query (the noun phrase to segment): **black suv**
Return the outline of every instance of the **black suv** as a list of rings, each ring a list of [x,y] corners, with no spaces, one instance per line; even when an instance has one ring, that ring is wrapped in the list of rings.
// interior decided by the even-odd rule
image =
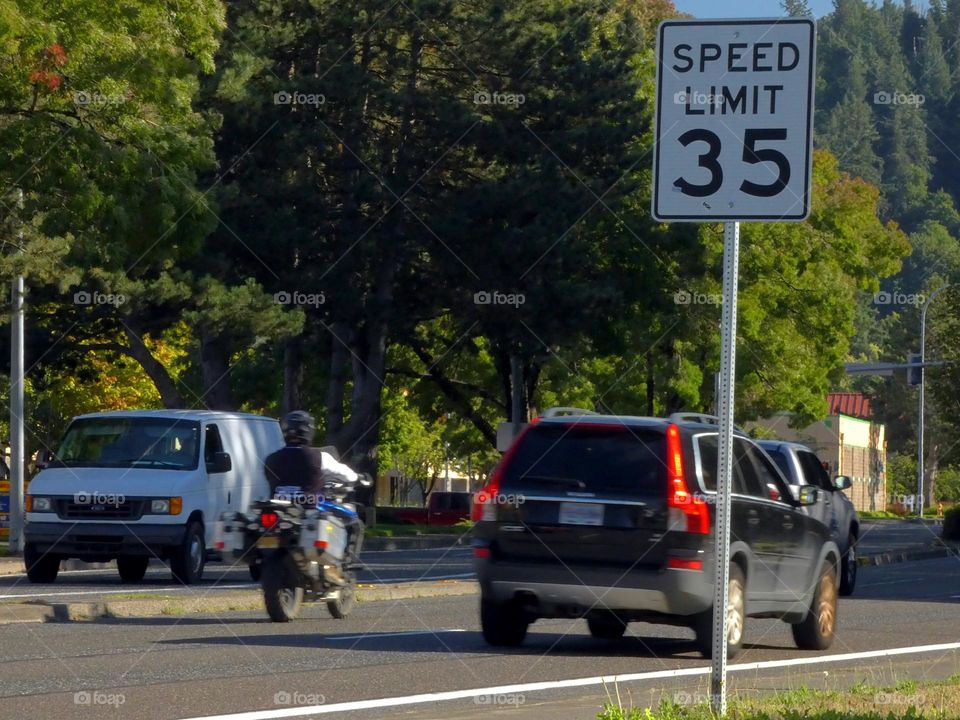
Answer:
[[[585,618],[592,636],[608,640],[623,636],[627,622],[638,621],[689,626],[695,631],[697,646],[707,657],[711,654],[716,476],[718,461],[718,426],[704,416],[657,418],[589,414],[554,416],[549,413],[529,425],[515,440],[492,475],[489,485],[475,495],[473,547],[481,591],[481,624],[485,640],[496,647],[521,644],[531,623],[539,618]],[[795,499],[775,464],[756,444],[739,431],[735,433],[728,620],[728,656],[733,657],[742,645],[745,617],[775,617],[790,623],[799,648],[825,649],[831,644],[836,626],[839,550],[827,527],[800,509],[817,501],[817,488],[801,487]]]

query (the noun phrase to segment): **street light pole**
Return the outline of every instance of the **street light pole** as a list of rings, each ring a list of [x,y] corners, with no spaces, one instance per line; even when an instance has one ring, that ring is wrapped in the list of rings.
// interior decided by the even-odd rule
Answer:
[[[918,427],[918,469],[917,473],[919,518],[923,519],[924,501],[924,434],[925,412],[925,369],[924,364],[926,360],[925,353],[925,326],[928,307],[935,298],[944,291],[957,285],[955,284],[947,284],[934,291],[924,302],[921,313],[920,391],[919,396]]]
[[[10,388],[10,446],[11,450],[10,473],[9,533],[8,546],[10,554],[19,554],[23,549],[24,513],[24,463],[25,459],[24,436],[24,307],[24,279],[22,275],[17,275],[12,282],[11,293],[11,365]],[[22,226],[23,192],[20,189],[18,200],[18,221]],[[23,244],[23,232],[21,228],[18,236],[21,252]]]

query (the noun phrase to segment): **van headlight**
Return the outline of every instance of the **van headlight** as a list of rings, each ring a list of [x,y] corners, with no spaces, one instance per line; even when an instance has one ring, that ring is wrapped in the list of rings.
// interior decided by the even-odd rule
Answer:
[[[26,512],[53,512],[54,510],[52,497],[27,495],[25,501],[25,508]]]
[[[169,498],[155,498],[150,500],[150,514],[175,515],[181,514],[182,506],[182,497],[171,497]]]

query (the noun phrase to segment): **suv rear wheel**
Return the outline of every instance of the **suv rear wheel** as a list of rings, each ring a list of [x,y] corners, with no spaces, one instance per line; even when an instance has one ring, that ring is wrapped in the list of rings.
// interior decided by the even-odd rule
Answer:
[[[608,640],[620,639],[625,634],[626,628],[626,624],[618,617],[612,613],[602,615],[587,617],[587,622],[590,633],[594,638]]]
[[[834,565],[827,560],[823,566],[814,592],[810,610],[804,620],[791,626],[797,648],[809,650],[825,650],[831,646],[836,629],[837,609],[837,575]]]
[[[518,605],[514,602],[501,603],[482,597],[480,610],[482,634],[487,643],[494,646],[516,646],[522,644],[531,621]]]
[[[729,567],[728,599],[727,614],[727,659],[732,659],[738,654],[742,647],[745,628],[745,611],[746,581],[742,570],[738,564],[732,562]],[[698,614],[695,620],[694,630],[696,634],[696,644],[701,653],[708,659],[712,657],[713,647],[713,608]]]

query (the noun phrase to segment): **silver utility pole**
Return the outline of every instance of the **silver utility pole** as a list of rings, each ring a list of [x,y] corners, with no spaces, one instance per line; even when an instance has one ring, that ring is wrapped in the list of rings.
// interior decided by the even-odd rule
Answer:
[[[917,474],[919,518],[923,518],[925,482],[924,439],[925,411],[925,326],[928,307],[935,298],[945,290],[954,286],[954,284],[947,284],[934,291],[924,302],[921,313],[921,330],[920,385],[918,419],[918,467]]]
[[[23,386],[24,378],[24,313],[23,309],[24,291],[24,280],[22,276],[18,276],[13,280],[11,292],[11,345],[10,410],[10,446],[11,450],[10,479],[9,549],[11,554],[19,554],[23,549],[24,507],[24,392]],[[23,193],[20,189],[18,203],[20,214],[23,209]],[[19,244],[22,250],[23,238],[23,230],[18,233]],[[18,215],[18,221],[22,223],[22,218]]]
[[[735,382],[737,305],[740,228],[740,222],[725,222],[723,268],[723,291],[719,409],[719,444],[716,499],[717,503],[715,547],[715,594],[713,610],[713,641],[711,687],[711,703],[714,711],[722,716],[726,714],[727,706],[726,687],[728,596],[730,545],[730,507],[731,503]]]

